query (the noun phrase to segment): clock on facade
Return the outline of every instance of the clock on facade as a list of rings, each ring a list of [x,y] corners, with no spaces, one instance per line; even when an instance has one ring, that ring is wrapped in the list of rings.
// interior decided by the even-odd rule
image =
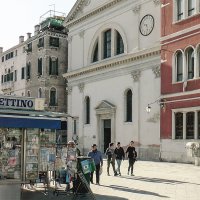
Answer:
[[[146,15],[141,19],[139,28],[140,32],[143,36],[147,36],[153,31],[154,25],[154,17],[152,15],[148,14]]]

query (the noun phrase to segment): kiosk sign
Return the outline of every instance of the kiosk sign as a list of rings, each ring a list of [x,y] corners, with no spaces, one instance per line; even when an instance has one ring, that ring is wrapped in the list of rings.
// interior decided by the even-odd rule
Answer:
[[[11,96],[0,96],[0,108],[18,109],[23,110],[21,109],[26,110],[39,110],[37,104],[40,103],[41,105],[41,101],[37,101],[37,99],[33,98],[26,98]],[[40,105],[39,107],[41,107]]]

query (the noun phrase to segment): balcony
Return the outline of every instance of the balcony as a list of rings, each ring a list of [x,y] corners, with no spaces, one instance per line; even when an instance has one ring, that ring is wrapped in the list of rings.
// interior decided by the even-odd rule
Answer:
[[[10,81],[2,83],[2,91],[5,91],[10,90],[10,91],[14,90],[14,82],[13,81]]]

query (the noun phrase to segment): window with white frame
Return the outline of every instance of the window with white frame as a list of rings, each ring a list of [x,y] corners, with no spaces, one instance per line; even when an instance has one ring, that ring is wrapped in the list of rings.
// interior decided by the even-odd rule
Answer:
[[[176,139],[200,139],[200,108],[196,107],[192,108],[186,108],[181,111],[175,111],[174,114],[174,120],[175,120],[173,124],[174,124],[174,134],[173,138]]]
[[[183,19],[184,16],[183,15],[184,8],[183,7],[183,0],[177,0],[177,19],[178,21]]]
[[[199,0],[174,0],[174,21],[179,21],[187,18],[196,14],[200,12],[200,4]]]
[[[186,50],[184,51],[178,50],[174,55],[174,66],[173,70],[174,76],[173,74],[173,79],[175,82],[179,82],[188,80],[200,78],[200,47],[196,48],[189,46],[191,47],[186,48]],[[185,62],[182,61],[186,60],[185,61]]]
[[[102,59],[106,59],[111,57],[114,56],[119,55],[124,53],[124,42],[122,37],[120,33],[115,29],[107,29],[99,35],[94,44],[92,54],[91,60],[92,62],[96,62]]]
[[[195,14],[195,0],[188,0],[188,16],[191,16]]]

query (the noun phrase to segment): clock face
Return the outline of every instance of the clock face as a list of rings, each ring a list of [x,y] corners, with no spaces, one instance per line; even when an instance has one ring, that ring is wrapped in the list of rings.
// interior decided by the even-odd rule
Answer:
[[[151,15],[148,14],[144,16],[141,21],[140,24],[139,28],[140,32],[143,36],[147,36],[153,31],[154,25],[154,19],[152,15]]]

